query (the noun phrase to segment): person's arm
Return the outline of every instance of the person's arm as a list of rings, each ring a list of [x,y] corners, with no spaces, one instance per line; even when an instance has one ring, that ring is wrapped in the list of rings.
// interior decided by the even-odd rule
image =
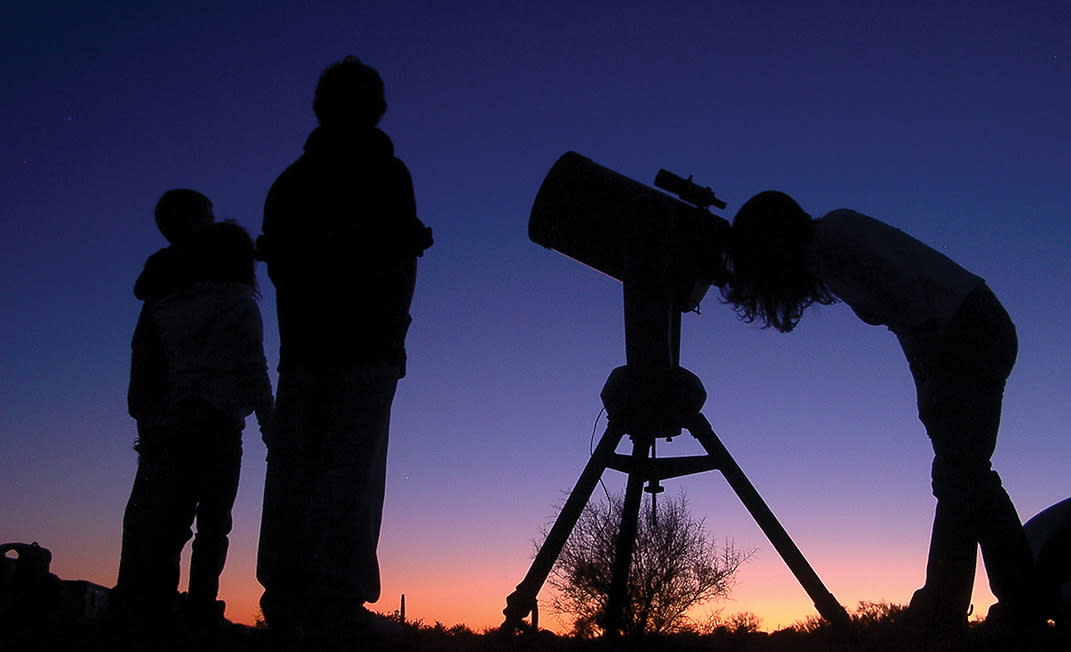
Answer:
[[[146,261],[140,274],[134,284],[134,291],[135,297],[142,301],[146,301],[163,297],[174,289],[178,272],[177,268],[179,264],[176,251],[171,247],[167,247],[152,254]]]
[[[128,413],[138,421],[154,421],[162,417],[168,399],[167,364],[158,332],[151,316],[151,304],[146,303],[142,306],[132,339],[130,379],[127,393]]]
[[[274,400],[263,343],[263,321],[258,307],[253,297],[248,297],[245,319],[247,358],[251,374],[252,392],[254,399],[254,413],[265,444],[270,441]]]

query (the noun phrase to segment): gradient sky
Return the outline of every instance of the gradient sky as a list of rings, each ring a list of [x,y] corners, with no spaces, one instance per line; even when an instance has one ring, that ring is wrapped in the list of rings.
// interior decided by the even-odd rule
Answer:
[[[263,198],[274,178],[297,156],[314,122],[310,100],[321,68],[350,53],[382,72],[390,108],[381,125],[413,173],[420,217],[435,230],[436,244],[422,259],[409,342],[410,364],[395,401],[381,557],[384,593],[376,609],[391,612],[404,592],[410,618],[483,628],[501,624],[504,601],[529,567],[533,542],[585,465],[606,376],[624,361],[621,284],[527,240],[528,212],[543,177],[559,155],[572,149],[645,184],[663,167],[710,186],[729,203],[726,218],[758,190],[784,189],[815,215],[846,206],[889,222],[938,248],[987,280],[1019,326],[1020,357],[1009,383],[995,464],[1024,519],[1071,494],[1071,342],[1071,195],[1071,6],[1064,2],[487,2],[131,2],[41,2],[0,11],[2,173],[0,180],[0,541],[38,541],[53,551],[53,572],[112,586],[118,563],[122,513],[135,471],[134,424],[126,413],[129,342],[139,307],[131,287],[147,255],[165,244],[150,216],[157,197],[169,187],[193,187],[212,198],[217,213],[259,233]],[[709,397],[703,412],[833,594],[850,609],[862,600],[905,603],[922,580],[933,504],[929,489],[930,446],[916,415],[913,384],[895,339],[886,329],[863,325],[843,304],[811,310],[795,333],[783,335],[742,323],[713,294],[683,324],[682,364],[703,378]],[[672,492],[682,487],[713,535],[758,553],[741,571],[727,613],[752,610],[769,630],[813,615],[811,602],[720,475],[714,472],[666,482]],[[251,623],[260,589],[253,576],[266,451],[250,418],[230,557],[221,588],[231,620]],[[268,356],[274,385],[278,345],[273,288],[260,268]],[[686,436],[659,448],[660,456],[698,452],[698,446]],[[983,615],[992,598],[981,578],[974,603]],[[610,470],[606,485],[620,487],[624,477]]]

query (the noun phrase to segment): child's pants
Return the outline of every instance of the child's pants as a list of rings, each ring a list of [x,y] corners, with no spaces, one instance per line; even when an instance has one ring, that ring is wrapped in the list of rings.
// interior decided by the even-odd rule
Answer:
[[[221,413],[204,402],[185,404],[180,423],[166,428],[140,433],[138,445],[139,459],[133,489],[124,514],[122,550],[116,590],[123,604],[133,610],[164,616],[170,609],[178,590],[180,554],[185,544],[194,535],[190,527],[197,520],[190,565],[189,598],[192,606],[215,602],[228,547],[228,535],[232,527],[231,510],[236,496],[240,472],[242,421]]]

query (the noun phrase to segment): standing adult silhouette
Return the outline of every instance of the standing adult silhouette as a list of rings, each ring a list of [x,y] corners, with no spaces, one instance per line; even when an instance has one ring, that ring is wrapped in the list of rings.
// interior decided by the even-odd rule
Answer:
[[[417,259],[431,243],[430,231],[417,217],[411,176],[385,133],[376,128],[386,109],[383,83],[377,71],[351,56],[323,70],[312,102],[318,124],[305,142],[304,153],[277,178],[267,195],[258,250],[276,290],[280,345],[279,380],[272,427],[265,439],[268,451],[257,576],[264,589],[260,605],[269,628],[306,636],[345,637],[385,625],[363,606],[380,598],[380,579],[377,551],[383,508],[390,412],[398,380],[405,375],[405,342],[416,278]]]

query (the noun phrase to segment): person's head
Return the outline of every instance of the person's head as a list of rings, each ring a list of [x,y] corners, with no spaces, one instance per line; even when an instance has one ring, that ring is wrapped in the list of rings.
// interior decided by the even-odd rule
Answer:
[[[731,278],[722,291],[724,297],[747,322],[760,321],[764,327],[772,327],[787,333],[796,326],[806,308],[813,303],[828,304],[835,300],[827,287],[810,273],[806,264],[806,251],[813,234],[812,218],[787,194],[777,191],[767,191],[755,195],[742,206],[733,221],[728,256]]]
[[[321,73],[314,97],[313,106],[318,122],[323,126],[343,125],[375,128],[387,109],[383,82],[378,72],[352,55],[342,60],[331,64]]]
[[[201,257],[198,265],[200,280],[211,282],[230,282],[247,284],[256,289],[254,243],[250,235],[242,226],[231,220],[227,220],[209,225],[202,230],[197,240],[197,250]]]
[[[174,244],[186,241],[206,225],[213,223],[215,218],[211,201],[202,193],[188,189],[173,189],[164,193],[157,202],[154,213],[155,221],[159,230],[170,243]]]

